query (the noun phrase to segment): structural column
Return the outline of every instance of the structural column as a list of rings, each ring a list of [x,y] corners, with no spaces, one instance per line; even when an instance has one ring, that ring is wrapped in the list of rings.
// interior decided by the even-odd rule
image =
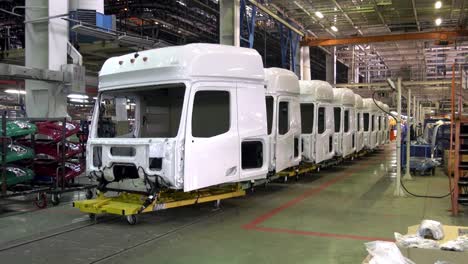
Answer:
[[[34,21],[35,20],[41,18],[68,13],[68,1],[58,0],[26,0],[25,35],[26,42],[25,57],[25,66],[30,67],[60,71],[62,65],[67,64],[68,22],[59,18],[57,19]],[[67,101],[61,84],[40,81],[26,80],[26,109],[28,117],[38,117],[42,118],[63,117],[67,116]]]
[[[401,116],[402,112],[401,105],[402,92],[401,83],[401,77],[398,78],[397,87],[397,134],[396,143],[397,169],[395,185],[394,195],[399,197],[404,196],[404,193],[402,189],[401,182],[401,143],[402,139],[401,134]]]
[[[331,50],[331,54],[327,54],[326,57],[326,81],[333,85],[336,84],[336,46],[333,46]]]
[[[352,51],[351,54],[352,58],[351,60],[351,64],[349,65],[348,72],[348,82],[351,83],[359,83],[359,63],[356,59],[355,52],[355,46],[352,45],[348,48]]]
[[[411,89],[408,89],[407,104],[407,123],[406,144],[406,165],[405,163],[406,168],[406,172],[403,178],[405,180],[412,180],[411,174],[410,173],[410,159],[411,133],[411,126],[412,122],[414,125],[414,121],[415,120],[411,121],[411,102],[412,98],[411,93]]]
[[[300,79],[303,80],[311,80],[311,72],[310,53],[310,48],[307,46],[305,46],[300,48]]]
[[[413,122],[416,135],[417,136],[419,136],[419,130],[418,132],[419,128],[418,123],[416,117],[417,113],[416,115],[416,96],[414,96],[413,99],[413,111],[412,109],[413,117]]]
[[[219,3],[220,9],[220,13],[219,17],[220,21],[220,44],[236,46],[239,47],[240,45],[240,0],[220,0]]]

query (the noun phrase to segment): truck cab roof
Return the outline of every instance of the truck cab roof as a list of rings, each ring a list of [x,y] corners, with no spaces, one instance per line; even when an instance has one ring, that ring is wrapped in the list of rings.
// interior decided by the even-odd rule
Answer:
[[[239,79],[257,82],[264,82],[263,62],[258,52],[252,49],[214,44],[190,44],[186,45],[162,48],[143,51],[110,58],[105,62],[99,74],[99,90],[123,88],[156,84],[180,82],[196,78],[223,79]]]

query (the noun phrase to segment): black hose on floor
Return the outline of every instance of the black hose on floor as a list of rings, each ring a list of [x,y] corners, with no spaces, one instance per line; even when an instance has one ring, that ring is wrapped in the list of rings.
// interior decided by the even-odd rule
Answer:
[[[421,195],[413,193],[408,190],[404,184],[402,179],[400,177],[400,181],[401,185],[406,192],[412,196],[420,198],[421,198],[441,199],[450,196],[454,191],[454,189],[453,189],[448,193],[444,195],[439,196],[425,195]],[[376,91],[374,91],[372,95],[372,99],[374,103],[380,110],[389,115],[397,121],[397,119],[394,115],[389,112],[386,111],[379,106],[375,100],[375,95]]]
[[[453,189],[448,193],[444,195],[438,196],[427,195],[423,195],[415,194],[409,191],[404,184],[402,179],[400,179],[400,181],[401,185],[406,192],[411,195],[415,197],[421,198],[425,198],[440,199],[450,196],[453,193],[454,189]]]

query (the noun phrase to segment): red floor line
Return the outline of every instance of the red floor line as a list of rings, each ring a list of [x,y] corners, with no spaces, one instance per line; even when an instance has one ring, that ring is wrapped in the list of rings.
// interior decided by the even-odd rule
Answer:
[[[359,168],[355,168],[351,170],[346,171],[343,175],[336,177],[324,183],[317,187],[315,187],[290,201],[262,215],[258,217],[249,223],[242,227],[248,229],[256,228],[260,224],[265,221],[284,210],[304,200],[305,199],[315,195],[319,193],[330,186],[350,176],[358,171],[368,167],[370,165],[374,163],[370,162],[364,162],[361,164],[365,165]]]
[[[376,240],[393,242],[395,241],[393,239],[377,237],[371,237],[354,235],[340,234],[327,233],[308,231],[296,230],[279,228],[259,227],[254,227],[249,229],[260,231],[274,233],[285,233],[289,234],[309,236],[322,237],[326,237],[344,239],[360,240],[367,241],[374,241]]]

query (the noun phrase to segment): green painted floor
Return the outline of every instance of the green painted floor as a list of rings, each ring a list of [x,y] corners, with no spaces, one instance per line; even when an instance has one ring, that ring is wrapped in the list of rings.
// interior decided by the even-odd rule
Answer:
[[[111,216],[100,217],[97,224],[92,224],[80,213],[67,204],[44,210],[16,215],[0,216],[0,259],[5,263],[62,263],[66,260],[67,264],[78,263],[360,263],[367,254],[363,245],[366,241],[378,239],[392,240],[394,232],[405,233],[407,226],[417,224],[423,219],[435,219],[445,224],[468,225],[467,216],[452,217],[449,211],[449,198],[437,199],[416,198],[411,196],[397,198],[393,196],[395,169],[394,146],[388,146],[384,150],[337,167],[324,170],[287,183],[274,183],[264,188],[257,188],[254,193],[240,198],[224,201],[221,210],[214,210],[211,205],[201,205],[174,209],[143,215],[138,226],[128,226],[122,219]],[[435,176],[419,176],[405,184],[410,191],[419,194],[443,195],[448,192],[447,177],[438,169]]]

